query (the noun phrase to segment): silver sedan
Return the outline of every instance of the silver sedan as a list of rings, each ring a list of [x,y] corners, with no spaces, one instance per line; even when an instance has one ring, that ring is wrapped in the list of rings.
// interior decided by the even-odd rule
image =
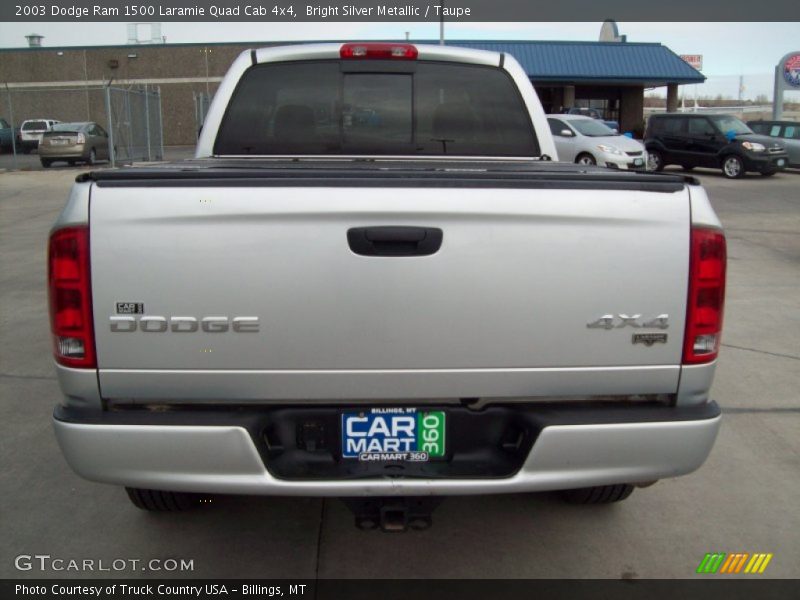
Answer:
[[[645,170],[647,166],[647,158],[643,144],[624,135],[620,135],[596,119],[579,115],[558,114],[560,115],[548,115],[548,121],[560,161],[571,162],[587,165],[596,165],[625,170]]]

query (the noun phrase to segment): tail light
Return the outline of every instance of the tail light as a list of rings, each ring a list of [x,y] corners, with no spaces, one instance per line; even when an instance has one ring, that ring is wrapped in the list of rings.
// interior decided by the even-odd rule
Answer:
[[[92,317],[89,259],[89,230],[87,226],[62,228],[52,233],[49,242],[48,265],[49,306],[55,358],[58,363],[69,367],[88,368],[96,368],[96,363]]]
[[[400,60],[416,60],[418,56],[418,50],[414,45],[408,44],[376,43],[348,43],[341,46],[340,51],[340,58],[345,59],[377,59]]]
[[[724,234],[717,229],[693,228],[691,232],[690,271],[686,327],[684,343],[683,364],[707,363],[716,359],[719,349],[723,318],[726,270],[726,242]]]
[[[86,142],[86,138],[84,134],[82,133],[78,133],[77,138],[77,144],[83,144]]]

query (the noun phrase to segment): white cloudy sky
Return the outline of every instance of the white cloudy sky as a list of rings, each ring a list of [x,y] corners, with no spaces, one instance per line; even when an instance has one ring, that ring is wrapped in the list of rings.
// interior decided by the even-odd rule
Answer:
[[[745,98],[766,94],[771,97],[774,66],[784,54],[800,49],[797,37],[798,23],[631,23],[619,23],[620,33],[627,35],[631,42],[661,42],[679,54],[704,54],[704,73],[710,80],[700,88],[700,94],[723,94],[736,97],[740,75],[744,76]],[[163,22],[161,31],[169,43],[249,41],[375,39],[402,39],[408,31],[412,39],[436,39],[440,33],[438,23],[201,23],[175,23]],[[125,23],[14,23],[2,22],[0,26],[0,47],[5,48],[26,46],[25,34],[35,32],[45,36],[44,46],[70,46],[124,44],[127,38]],[[446,24],[446,38],[454,39],[597,40],[601,23],[484,23]]]

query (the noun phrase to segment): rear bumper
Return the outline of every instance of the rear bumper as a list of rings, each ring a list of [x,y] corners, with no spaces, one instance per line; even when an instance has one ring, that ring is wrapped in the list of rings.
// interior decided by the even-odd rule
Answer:
[[[693,472],[706,460],[715,440],[721,420],[719,407],[713,402],[695,407],[572,407],[540,409],[529,404],[525,409],[537,429],[515,473],[501,477],[418,477],[378,476],[308,480],[279,478],[267,468],[269,460],[252,426],[255,421],[241,410],[162,413],[141,411],[93,412],[57,407],[53,420],[56,436],[68,463],[76,473],[89,480],[135,487],[178,491],[291,496],[380,496],[455,495],[544,491],[617,483],[639,483]],[[501,410],[519,411],[518,407]]]
[[[39,155],[43,158],[55,160],[66,159],[79,159],[88,157],[89,149],[85,144],[80,144],[69,146],[56,146],[41,144],[38,147]]]

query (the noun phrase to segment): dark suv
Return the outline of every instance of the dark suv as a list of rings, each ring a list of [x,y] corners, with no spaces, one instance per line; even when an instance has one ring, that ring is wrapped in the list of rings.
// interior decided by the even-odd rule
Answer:
[[[721,168],[724,175],[729,178],[743,177],[746,171],[754,171],[769,176],[788,166],[788,156],[784,146],[771,137],[756,134],[740,120],[734,116],[721,114],[704,115],[700,114],[654,114],[649,118],[644,139],[649,158],[649,169],[659,172],[665,165],[677,164],[688,170],[697,167]]]

